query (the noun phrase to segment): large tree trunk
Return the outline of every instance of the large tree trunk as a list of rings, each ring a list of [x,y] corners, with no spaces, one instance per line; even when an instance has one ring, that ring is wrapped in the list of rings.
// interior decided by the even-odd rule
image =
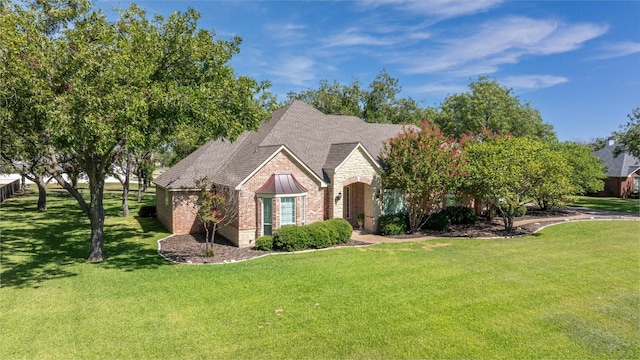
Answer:
[[[130,184],[131,164],[131,155],[127,155],[124,171],[124,180],[122,184],[123,185],[122,200],[122,207],[123,217],[128,217],[129,215],[128,199],[129,193]]]
[[[89,174],[89,181],[91,197],[89,208],[89,215],[91,226],[91,245],[88,260],[94,262],[104,261],[104,239],[103,234],[104,228],[105,212],[103,204],[104,184],[104,176],[95,176],[95,174]]]
[[[38,195],[37,210],[40,212],[46,212],[47,210],[47,203],[46,182],[44,181],[44,177],[40,176],[36,176],[35,181],[37,185],[38,189]]]

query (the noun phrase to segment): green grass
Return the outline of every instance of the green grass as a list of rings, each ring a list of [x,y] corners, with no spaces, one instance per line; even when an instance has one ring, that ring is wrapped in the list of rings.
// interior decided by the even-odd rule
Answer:
[[[630,198],[626,199],[611,197],[598,197],[576,196],[572,206],[584,207],[586,208],[610,211],[633,213],[636,214],[640,213],[640,199],[632,199]]]
[[[364,248],[351,248],[267,257],[246,262],[223,265],[174,265],[161,261],[156,254],[156,240],[167,235],[155,220],[118,219],[118,191],[108,194],[106,262],[87,263],[89,225],[71,199],[62,192],[52,190],[47,214],[33,212],[36,198],[32,195],[9,200],[0,210],[1,222],[0,358],[58,359],[287,358],[357,359],[436,358],[559,358],[582,359],[590,358],[633,359],[640,357],[640,222],[625,221],[579,222],[549,227],[537,235],[523,238],[489,240],[443,239],[419,243],[382,244]]]

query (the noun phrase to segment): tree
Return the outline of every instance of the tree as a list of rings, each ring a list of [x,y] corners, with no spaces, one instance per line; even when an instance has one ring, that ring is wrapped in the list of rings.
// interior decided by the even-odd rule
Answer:
[[[531,107],[529,103],[521,103],[519,99],[512,95],[512,90],[502,86],[496,81],[481,76],[478,80],[469,84],[470,91],[464,93],[449,95],[441,105],[439,113],[435,117],[435,122],[442,130],[445,135],[457,138],[461,138],[463,134],[475,134],[481,132],[483,128],[489,129],[498,134],[511,134],[517,137],[530,136],[546,142],[551,142],[555,140],[556,136],[551,125],[543,122],[539,111]]]
[[[216,232],[219,226],[224,226],[238,219],[239,204],[237,192],[232,188],[225,186],[220,186],[211,181],[204,177],[195,183],[201,189],[197,201],[196,216],[203,224],[205,231],[205,255],[214,256],[213,245]]]
[[[3,60],[2,84],[11,84],[2,94],[9,94],[25,91],[30,79],[38,78],[42,71],[48,75],[33,91],[56,95],[36,97],[38,113],[30,118],[45,119],[49,136],[51,164],[57,164],[58,154],[70,154],[88,177],[90,197],[89,203],[62,178],[60,169],[51,166],[48,171],[77,201],[92,223],[89,261],[102,261],[104,257],[104,209],[103,202],[104,180],[115,159],[127,148],[144,149],[149,137],[165,142],[178,127],[197,129],[197,133],[210,138],[226,138],[233,140],[247,129],[255,129],[267,114],[255,98],[268,85],[243,76],[237,76],[227,63],[239,50],[240,36],[228,41],[217,39],[212,31],[199,30],[197,24],[199,14],[191,9],[184,13],[175,13],[167,18],[156,16],[152,22],[148,20],[144,11],[132,4],[128,10],[119,12],[118,19],[112,22],[102,12],[87,5],[68,12],[67,25],[53,35],[41,21],[44,11],[35,0],[24,7],[18,4],[3,7],[1,33],[9,40],[1,42],[0,53],[8,55]],[[14,96],[14,101],[1,103],[3,124],[11,124],[21,117],[18,111],[29,106],[30,97]],[[62,10],[73,1],[58,1]],[[32,50],[31,43],[50,45]],[[23,63],[36,65],[24,67]]]
[[[576,194],[583,195],[597,192],[604,189],[604,179],[606,179],[606,168],[602,163],[599,158],[593,155],[592,146],[568,141],[552,145],[552,149],[562,155],[570,168],[569,180]]]
[[[620,130],[613,133],[613,138],[622,146],[616,147],[616,153],[626,152],[635,157],[640,159],[640,107],[633,109],[631,114],[628,114],[629,122],[620,126]]]
[[[359,80],[355,79],[348,85],[343,85],[335,81],[331,83],[327,80],[321,80],[319,88],[315,90],[311,89],[298,93],[292,92],[288,93],[289,100],[301,100],[307,102],[326,114],[349,115],[358,117],[367,122],[373,123],[420,124],[422,120],[428,118],[436,112],[432,109],[422,108],[413,98],[399,98],[398,96],[402,89],[397,78],[391,76],[383,69],[370,84],[368,89],[363,89]]]
[[[461,170],[463,162],[462,153],[459,144],[446,138],[439,130],[427,121],[423,121],[421,131],[416,131],[413,127],[405,128],[401,134],[385,143],[382,155],[382,183],[385,188],[396,189],[402,194],[409,218],[411,232],[415,232],[425,223],[432,212],[442,206],[444,195],[450,190],[454,188],[460,178],[466,175]]]
[[[560,155],[550,150],[549,145],[531,138],[518,138],[511,136],[504,136],[491,139],[483,139],[479,141],[471,141],[465,144],[465,151],[467,162],[467,176],[464,181],[463,189],[469,194],[484,199],[499,212],[503,219],[506,231],[511,233],[516,212],[521,207],[537,197],[541,199],[562,195],[567,191],[571,193],[572,189],[565,187],[569,184],[564,177],[567,168],[566,163]],[[561,186],[554,186],[555,182]]]

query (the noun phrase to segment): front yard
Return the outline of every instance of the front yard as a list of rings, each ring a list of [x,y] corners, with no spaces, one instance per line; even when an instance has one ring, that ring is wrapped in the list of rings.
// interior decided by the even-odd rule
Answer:
[[[592,221],[552,226],[533,236],[511,239],[440,239],[426,242],[387,244],[267,257],[231,265],[174,265],[160,259],[156,252],[157,240],[168,235],[154,219],[118,218],[118,192],[107,193],[106,261],[97,264],[84,261],[88,249],[89,227],[73,200],[60,190],[52,190],[47,214],[34,213],[36,197],[32,194],[7,201],[0,209],[2,239],[0,257],[0,358],[106,358],[111,359],[246,358],[640,358],[640,221]]]

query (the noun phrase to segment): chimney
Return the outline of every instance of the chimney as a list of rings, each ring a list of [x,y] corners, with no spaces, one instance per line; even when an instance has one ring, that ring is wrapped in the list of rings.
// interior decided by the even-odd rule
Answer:
[[[606,141],[606,146],[609,147],[614,145],[615,144],[615,140],[612,138],[608,138]]]

